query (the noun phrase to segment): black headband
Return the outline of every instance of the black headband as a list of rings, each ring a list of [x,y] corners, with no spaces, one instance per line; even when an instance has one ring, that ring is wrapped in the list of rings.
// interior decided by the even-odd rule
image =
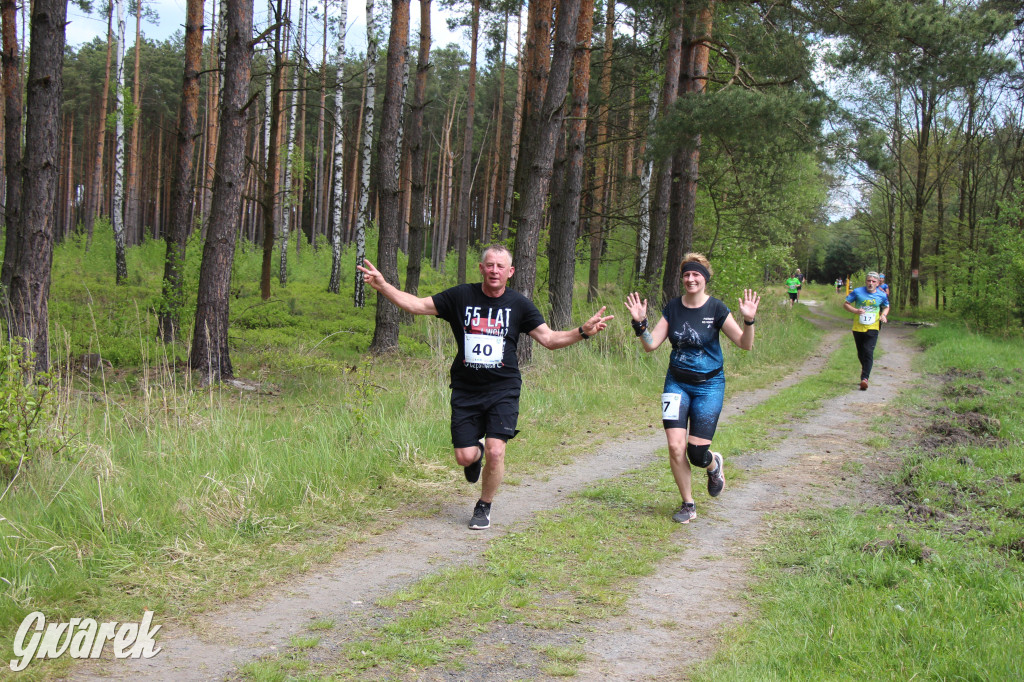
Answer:
[[[697,261],[691,261],[684,264],[681,269],[680,274],[688,272],[697,272],[703,275],[707,283],[711,281],[711,275],[707,268]]]

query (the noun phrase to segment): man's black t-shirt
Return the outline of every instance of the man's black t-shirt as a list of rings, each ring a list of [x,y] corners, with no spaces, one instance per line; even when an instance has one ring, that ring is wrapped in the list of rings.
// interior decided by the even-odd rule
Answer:
[[[456,285],[431,297],[440,317],[449,323],[457,342],[459,350],[451,366],[451,388],[472,391],[485,391],[521,388],[521,380],[516,353],[519,334],[529,332],[545,322],[541,313],[531,301],[517,291],[507,288],[500,297],[493,298],[484,294],[480,283]]]

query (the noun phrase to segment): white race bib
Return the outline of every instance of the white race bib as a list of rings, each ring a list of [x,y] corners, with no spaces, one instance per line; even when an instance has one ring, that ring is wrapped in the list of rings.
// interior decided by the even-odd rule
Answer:
[[[860,314],[859,318],[860,324],[867,326],[873,325],[877,318],[877,314],[878,314],[876,310],[870,310]]]
[[[662,412],[663,412],[662,419],[668,421],[674,421],[679,419],[681,399],[681,395],[677,393],[663,393],[661,398]]]
[[[470,364],[497,365],[502,362],[504,347],[504,336],[497,336],[481,334],[468,334],[464,335],[464,347],[465,361]]]

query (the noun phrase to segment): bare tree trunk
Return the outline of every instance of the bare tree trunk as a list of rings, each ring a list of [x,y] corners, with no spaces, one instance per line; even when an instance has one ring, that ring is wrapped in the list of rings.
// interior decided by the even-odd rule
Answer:
[[[398,235],[401,217],[401,204],[399,171],[402,112],[403,81],[408,53],[410,0],[392,0],[392,5],[385,88],[381,114],[381,125],[378,146],[378,195],[379,201],[377,267],[388,282],[399,288],[397,255]],[[369,351],[376,354],[394,351],[398,349],[399,309],[382,296],[378,296],[375,318],[375,331]]]
[[[114,42],[112,32],[113,4],[111,1],[107,9],[107,42],[106,61],[102,91],[99,108],[97,140],[95,147],[92,181],[86,193],[87,200],[85,219],[87,236],[86,241],[86,249],[90,248],[93,235],[94,221],[100,212],[102,204],[101,196],[102,192],[103,162],[105,149],[106,127],[106,119],[109,95],[111,62]]]
[[[372,142],[375,105],[375,73],[378,54],[376,28],[374,13],[374,0],[367,0],[366,10],[367,38],[365,104],[365,121],[362,144],[362,162],[358,214],[355,232],[356,250],[356,263],[361,265],[366,253],[365,231],[369,220],[369,204]],[[354,306],[359,307],[365,306],[365,288],[361,273],[355,270],[354,281]]]
[[[17,8],[15,0],[3,0],[0,4],[0,20],[2,24],[2,67],[4,98],[4,154],[6,191],[4,216],[5,222],[5,251],[0,281],[5,289],[10,287],[14,265],[18,258],[18,250],[22,244],[20,213],[23,170],[21,152],[22,114],[21,61],[17,37]]]
[[[268,101],[269,109],[265,120],[268,125],[265,132],[266,150],[266,165],[264,175],[262,210],[263,218],[263,237],[260,287],[262,300],[269,300],[271,293],[272,252],[276,237],[277,178],[278,178],[280,110],[282,104],[281,81],[284,65],[283,53],[281,47],[281,15],[279,2],[272,16],[277,19],[273,47],[273,69],[268,75],[270,94]]]
[[[53,250],[54,209],[56,204],[59,169],[59,120],[63,92],[62,69],[64,53],[67,0],[34,0],[31,19],[31,50],[26,93],[27,99],[21,205],[19,213],[22,221],[18,233],[20,243],[13,262],[9,294],[12,316],[12,336],[26,339],[26,350],[35,353],[34,368],[40,372],[48,370],[50,363],[48,336],[48,306]]]
[[[529,146],[523,160],[529,171],[524,184],[519,191],[520,197],[516,218],[517,229],[514,258],[517,273],[513,283],[515,289],[532,300],[536,277],[538,242],[543,216],[544,205],[551,176],[556,144],[565,114],[566,92],[571,73],[580,6],[580,0],[561,0],[558,7],[554,50],[550,62],[550,69],[545,85],[545,96],[537,117],[538,127],[534,129],[537,136],[536,143]],[[532,345],[528,342],[519,344],[519,362],[528,362],[532,356]]]
[[[209,69],[208,84],[206,137],[204,172],[200,175],[203,179],[201,199],[201,214],[204,231],[211,211],[211,197],[218,140],[218,119],[220,88],[220,75],[223,22],[218,22],[217,8],[227,0],[214,0],[211,12],[212,23],[208,69]]]
[[[139,205],[140,200],[139,181],[139,160],[141,156],[140,142],[141,110],[141,87],[140,70],[141,42],[141,16],[143,8],[142,0],[136,0],[136,30],[134,54],[134,68],[133,99],[134,117],[132,129],[131,143],[127,149],[128,157],[127,161],[128,165],[124,225],[130,244],[137,244],[141,242],[142,232]]]
[[[183,271],[188,237],[191,230],[192,206],[194,197],[193,166],[195,142],[199,127],[198,115],[202,50],[203,0],[188,0],[186,7],[184,69],[177,129],[177,150],[172,181],[171,211],[169,224],[165,234],[166,250],[163,283],[163,306],[159,314],[158,333],[165,342],[173,342],[179,335],[181,310],[183,306]]]
[[[608,0],[605,27],[602,72],[600,86],[603,108],[598,112],[595,145],[598,149],[595,164],[595,177],[599,183],[605,182],[611,149],[607,144],[610,107],[613,47],[615,20],[615,0]],[[599,215],[590,221],[590,260],[588,280],[588,302],[594,301],[598,294],[600,264],[606,223],[611,207],[606,204],[599,207]]]
[[[314,177],[314,189],[312,201],[311,230],[311,236],[314,248],[318,248],[317,238],[321,231],[323,220],[322,204],[324,195],[325,179],[325,121],[327,81],[327,47],[328,25],[327,13],[324,11],[324,18],[320,83],[320,105],[317,114],[318,127],[317,132],[316,161]]]
[[[342,30],[339,34],[335,63],[337,68],[335,98],[333,181],[332,187],[333,197],[333,228],[331,233],[332,245],[332,266],[328,289],[330,293],[338,294],[340,290],[340,283],[342,232],[342,216],[344,209],[344,149],[343,100],[344,70],[346,32]],[[340,11],[339,24],[343,27],[347,26],[347,8],[348,0],[340,0]]]
[[[678,219],[673,216],[672,223],[678,223],[679,228],[670,230],[663,283],[663,291],[667,300],[680,295],[679,283],[680,275],[679,269],[685,253],[691,249],[695,216],[701,138],[699,134],[692,137],[685,151],[677,156],[680,179],[675,185],[683,193],[680,201],[673,200],[673,204],[679,206],[680,213]],[[688,96],[702,97],[706,86],[714,5],[714,0],[708,0],[707,4],[697,10],[693,24],[688,73],[682,75],[686,80]]]
[[[650,249],[643,277],[646,287],[647,298],[659,303],[663,300],[657,289],[664,261],[665,239],[671,196],[672,160],[671,157],[659,161],[654,191],[654,202],[650,216]],[[682,47],[683,34],[682,17],[677,8],[672,20],[665,57],[665,73],[661,97],[661,110],[666,113],[670,111],[674,105],[678,95],[683,52]]]
[[[564,192],[552,191],[551,232],[548,250],[549,266],[549,301],[552,309],[550,322],[553,328],[562,329],[571,324],[573,292],[575,280],[575,245],[578,228],[584,171],[584,161],[586,142],[586,125],[589,103],[590,63],[594,6],[593,0],[582,0],[576,35],[576,53],[574,59],[571,120],[568,125],[567,153],[564,165]]]
[[[423,141],[423,121],[430,62],[431,33],[430,28],[431,0],[420,0],[420,38],[415,85],[409,123],[408,142],[411,158],[411,193],[409,215],[409,256],[407,266],[405,291],[417,295],[422,265],[425,228],[424,200],[426,188],[426,172],[425,168],[426,146]]]
[[[513,114],[510,148],[509,165],[502,214],[500,237],[502,241],[507,239],[510,227],[515,181],[517,173],[525,99],[525,78],[526,58],[522,51],[521,32],[521,12],[517,20],[517,90],[516,103]]]
[[[458,256],[457,279],[458,283],[465,283],[466,279],[467,253],[470,228],[470,196],[472,189],[471,175],[475,109],[477,69],[477,50],[479,27],[480,0],[472,0],[471,35],[471,47],[468,80],[466,117],[461,170],[458,211],[456,226],[456,237]]]
[[[231,266],[233,261],[244,178],[244,160],[246,125],[246,106],[252,59],[253,0],[227,0],[227,17],[224,94],[219,127],[222,136],[218,151],[209,225],[201,264],[194,333],[189,366],[200,371],[206,381],[211,382],[233,376],[228,343]]]
[[[124,44],[125,28],[123,0],[116,0],[117,12],[118,39],[116,57],[116,102],[113,207],[111,213],[115,247],[116,284],[123,284],[127,278],[127,272],[125,248],[124,201],[124,165],[125,143],[124,119],[125,115],[124,88]]]
[[[289,234],[291,217],[295,210],[295,201],[292,190],[293,163],[295,151],[295,145],[298,126],[297,118],[300,93],[299,86],[299,74],[302,55],[302,40],[305,11],[305,2],[300,2],[298,26],[293,51],[292,98],[289,113],[289,123],[286,131],[287,139],[287,151],[284,161],[284,192],[281,239],[279,282],[284,287],[287,283],[287,265]],[[295,240],[301,239],[299,234]]]

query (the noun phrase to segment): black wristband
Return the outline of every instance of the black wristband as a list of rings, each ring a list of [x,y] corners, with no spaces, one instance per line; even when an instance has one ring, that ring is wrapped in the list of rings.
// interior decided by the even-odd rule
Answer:
[[[583,329],[582,324],[578,329],[579,334],[580,334],[583,339],[589,339],[590,335],[586,334]]]
[[[756,318],[749,321],[748,321],[744,319],[743,321],[745,326],[753,326],[756,322]]]
[[[631,324],[636,336],[639,337],[647,330],[648,326],[648,321],[646,317],[641,321],[631,320]]]

